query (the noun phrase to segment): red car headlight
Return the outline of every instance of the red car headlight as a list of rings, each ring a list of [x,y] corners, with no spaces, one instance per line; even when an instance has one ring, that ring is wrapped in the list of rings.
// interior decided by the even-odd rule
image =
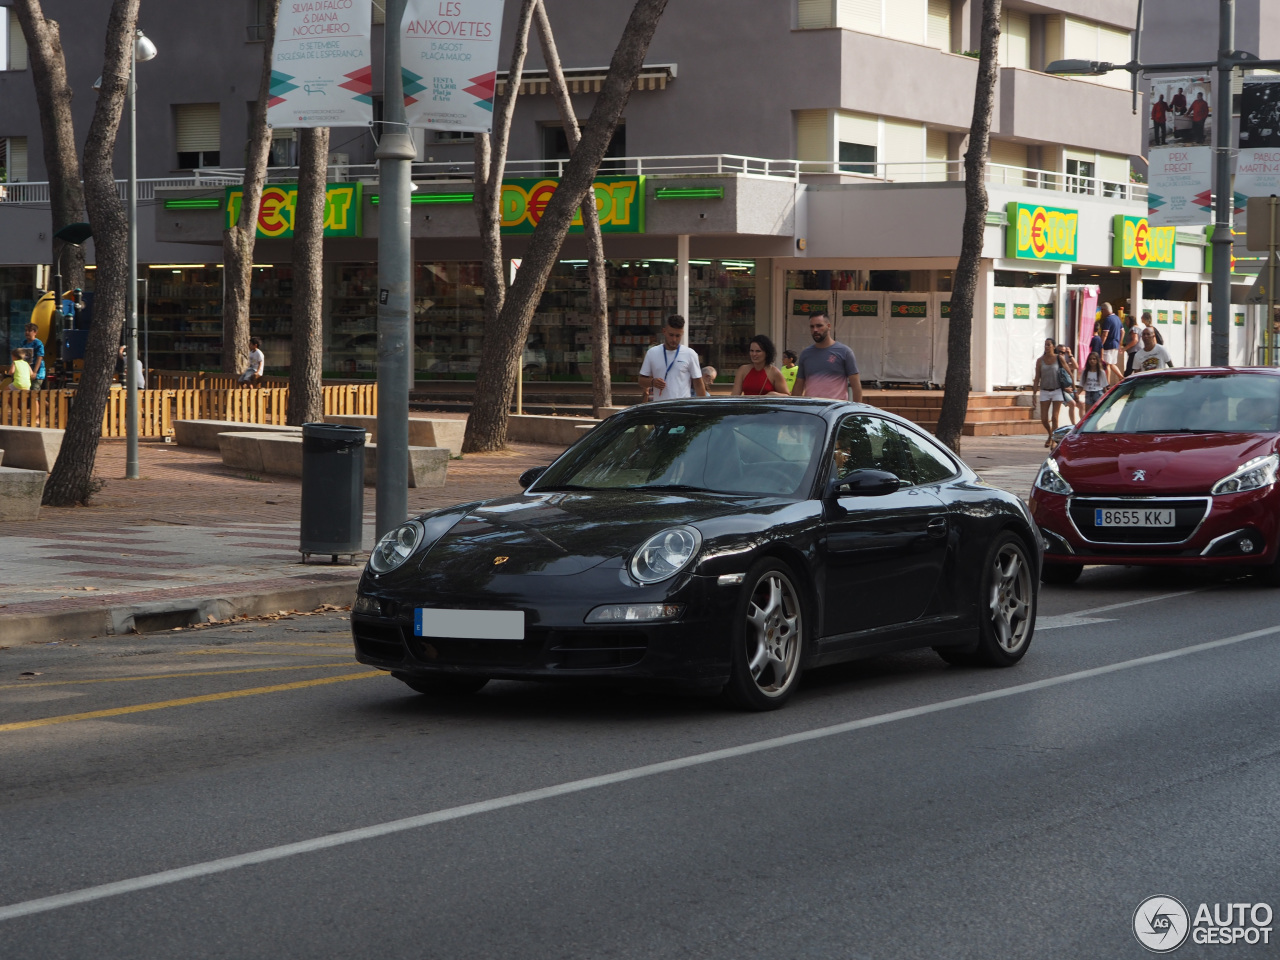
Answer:
[[[1275,482],[1278,468],[1280,468],[1280,455],[1272,454],[1254,458],[1243,464],[1232,473],[1215,483],[1211,491],[1214,496],[1243,492],[1263,488],[1271,485]]]
[[[1049,458],[1043,464],[1034,482],[1034,487],[1050,493],[1066,496],[1073,494],[1073,489],[1062,476],[1054,458]]]

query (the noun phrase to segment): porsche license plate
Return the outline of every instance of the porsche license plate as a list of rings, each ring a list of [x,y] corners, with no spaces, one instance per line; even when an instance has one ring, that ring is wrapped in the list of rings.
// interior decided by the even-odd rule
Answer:
[[[525,636],[524,612],[519,611],[466,610],[427,608],[416,608],[414,631],[416,636],[461,639],[492,640],[523,640]]]
[[[1175,526],[1175,511],[1171,509],[1110,509],[1096,508],[1095,513],[1095,527],[1171,527]]]

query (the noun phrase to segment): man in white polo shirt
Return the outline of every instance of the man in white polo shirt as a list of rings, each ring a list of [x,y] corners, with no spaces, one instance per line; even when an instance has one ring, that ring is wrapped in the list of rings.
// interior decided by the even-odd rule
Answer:
[[[695,395],[705,398],[707,391],[698,354],[682,342],[685,318],[673,314],[667,321],[663,331],[664,342],[653,347],[647,352],[639,373],[638,381],[645,401],[685,398]]]

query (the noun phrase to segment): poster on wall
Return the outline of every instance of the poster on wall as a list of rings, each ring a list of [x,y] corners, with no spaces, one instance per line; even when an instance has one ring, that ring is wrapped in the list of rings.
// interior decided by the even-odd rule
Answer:
[[[372,0],[285,0],[281,3],[274,47],[267,121],[274,128],[366,126],[373,122],[371,45]]]
[[[402,27],[402,68],[407,119],[409,126],[452,131],[490,133],[492,124],[504,0],[407,0]]]
[[[1151,78],[1148,142],[1152,148],[1177,144],[1191,146],[1200,145],[1207,146],[1212,144],[1212,79],[1206,75]]]
[[[1237,230],[1243,230],[1247,225],[1247,198],[1280,195],[1280,80],[1245,79],[1241,96],[1240,129],[1235,184],[1235,209]]]
[[[1213,149],[1205,146],[1185,147],[1152,147],[1149,153],[1148,222],[1151,227],[1204,225],[1210,222],[1212,211],[1212,179]]]

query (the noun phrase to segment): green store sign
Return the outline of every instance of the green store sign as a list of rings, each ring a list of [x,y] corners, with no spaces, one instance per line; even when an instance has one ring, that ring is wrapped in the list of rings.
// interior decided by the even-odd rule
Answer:
[[[845,317],[858,317],[879,316],[879,300],[847,300],[842,302],[841,309],[841,315]]]
[[[1175,264],[1176,248],[1176,227],[1151,227],[1147,218],[1117,215],[1114,219],[1113,265],[1123,267],[1173,269]]]
[[[645,233],[644,176],[624,177],[597,177],[593,185],[602,233]],[[501,229],[503,234],[520,235],[533,233],[560,182],[557,178],[530,179],[505,179],[502,186],[501,207]],[[584,230],[580,210],[569,229],[571,234],[581,234]]]
[[[1012,259],[1027,259],[1040,261],[1077,262],[1079,215],[1076,210],[1010,202],[1007,206],[1006,257]]]
[[[362,226],[363,184],[359,182],[327,184],[324,218],[324,237],[363,237]],[[265,239],[289,238],[293,236],[298,192],[298,184],[270,184],[264,188],[259,211],[256,236]],[[243,186],[226,187],[225,202],[226,215],[225,228],[229,229],[238,221],[243,201]]]
[[[829,302],[825,299],[797,299],[793,302],[791,312],[793,316],[806,316],[825,315],[829,310]]]
[[[891,301],[890,310],[890,315],[894,317],[908,317],[923,318],[928,316],[928,304],[923,302],[909,301]]]

